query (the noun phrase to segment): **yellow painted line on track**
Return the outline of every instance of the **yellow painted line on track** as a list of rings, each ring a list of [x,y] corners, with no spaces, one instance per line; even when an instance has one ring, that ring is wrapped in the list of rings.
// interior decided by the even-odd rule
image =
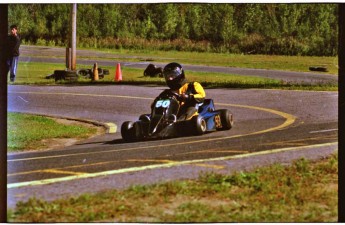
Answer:
[[[7,189],[29,186],[41,185],[73,180],[87,178],[92,178],[102,176],[112,175],[133,172],[137,172],[152,169],[156,169],[167,168],[184,165],[191,164],[206,163],[206,162],[227,160],[243,158],[251,157],[252,156],[263,155],[282,152],[289,151],[297,151],[314,148],[325,147],[330,147],[334,146],[336,148],[333,150],[337,150],[338,141],[331,143],[321,144],[299,147],[283,148],[244,154],[232,156],[221,157],[208,159],[192,160],[166,163],[146,166],[140,167],[135,167],[122,169],[118,170],[106,171],[95,173],[86,174],[70,176],[58,178],[48,179],[42,180],[32,181],[17,183],[7,184]]]
[[[160,159],[162,160],[156,159],[127,159],[129,160],[125,160],[123,161],[132,162],[152,162],[167,163],[173,163],[177,161],[169,160]]]
[[[37,170],[24,172],[20,172],[11,174],[7,174],[8,177],[22,175],[32,174],[37,173],[48,173],[61,174],[78,175],[86,174],[88,173],[79,172],[75,172],[71,171],[61,170],[61,168],[56,168],[54,169],[49,169]],[[62,169],[66,169],[68,168],[64,168]]]
[[[195,163],[197,164],[192,164],[190,165],[196,166],[209,168],[218,169],[224,169],[225,167],[226,166],[215,165],[203,163]]]
[[[67,171],[58,170],[54,169],[45,169],[47,170],[43,170],[43,172],[50,173],[58,174],[62,174],[77,175],[83,175],[88,173],[77,172]]]
[[[263,111],[274,114],[278,115],[286,119],[286,120],[284,123],[277,127],[275,127],[261,131],[255,132],[250,134],[257,134],[264,133],[276,130],[279,130],[291,125],[292,124],[295,122],[296,118],[296,117],[290,114],[283,112],[271,109],[261,107],[251,106],[241,105],[235,104],[217,103],[214,105],[229,106],[244,108],[253,109]]]
[[[167,163],[178,163],[178,161],[168,160],[163,160],[147,159],[148,160],[144,159],[129,159],[131,160],[126,160],[124,161],[135,162],[150,162]],[[192,165],[203,167],[207,167],[216,169],[220,169],[224,168],[224,166],[212,165],[204,163],[205,164],[197,163],[199,164],[194,164]]]
[[[69,166],[62,168],[53,168],[50,170],[65,170],[79,168],[83,167],[100,166],[98,165],[112,164],[119,161],[115,160],[117,161],[110,161],[102,162],[87,164],[83,164],[79,165]],[[7,174],[8,177],[13,176],[23,175],[30,174],[39,173],[43,173],[47,171],[47,170],[43,169],[45,170],[34,170],[30,171],[20,172],[9,174]]]
[[[175,155],[181,155],[196,154],[196,153],[198,154],[202,154],[219,153],[233,153],[238,154],[247,153],[250,151],[240,150],[226,150],[210,149],[206,149],[208,150],[204,150],[196,151],[186,152],[174,154]]]
[[[307,142],[313,140],[333,140],[338,137],[336,135],[332,135],[330,136],[319,137],[315,137],[300,139],[290,140],[275,142],[268,143],[262,144],[260,144],[260,146],[264,146],[279,145],[298,145],[296,144],[305,145],[303,146],[307,145]]]

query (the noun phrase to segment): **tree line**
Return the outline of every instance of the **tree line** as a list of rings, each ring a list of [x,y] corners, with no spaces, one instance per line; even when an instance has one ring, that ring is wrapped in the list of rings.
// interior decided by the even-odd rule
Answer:
[[[77,47],[85,47],[125,49],[173,50],[190,51],[254,54],[298,55],[333,56],[337,54],[338,36],[337,12],[338,8],[336,4],[267,4],[187,3],[159,3],[151,4],[77,4]],[[16,23],[19,27],[23,43],[59,46],[67,46],[69,34],[71,4],[9,4],[9,24]]]

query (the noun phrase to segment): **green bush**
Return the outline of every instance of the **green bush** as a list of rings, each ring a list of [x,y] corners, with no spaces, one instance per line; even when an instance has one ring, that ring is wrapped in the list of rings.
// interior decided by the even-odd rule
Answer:
[[[338,31],[337,18],[337,4],[204,4],[197,4],[162,3],[158,4],[77,4],[77,34],[79,47],[94,48],[134,49],[191,51],[204,52],[238,53],[286,55],[302,55],[333,56],[337,54]],[[68,42],[71,4],[9,4],[9,22],[19,24],[23,43],[34,43],[39,45],[60,46],[65,46]]]

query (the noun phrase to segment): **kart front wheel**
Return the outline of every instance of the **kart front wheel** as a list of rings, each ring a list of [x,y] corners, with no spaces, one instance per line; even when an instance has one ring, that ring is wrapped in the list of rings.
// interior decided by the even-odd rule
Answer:
[[[144,138],[142,130],[142,126],[140,122],[139,121],[135,122],[127,121],[123,123],[121,127],[121,134],[124,140],[127,141],[131,142],[132,141],[138,141],[143,139]]]
[[[132,141],[134,140],[133,123],[134,122],[128,121],[124,122],[121,126],[121,132],[122,138],[126,141]]]

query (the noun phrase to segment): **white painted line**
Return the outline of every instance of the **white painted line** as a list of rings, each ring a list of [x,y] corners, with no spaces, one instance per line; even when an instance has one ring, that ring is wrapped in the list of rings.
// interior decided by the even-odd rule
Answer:
[[[116,170],[98,172],[98,173],[85,174],[69,176],[57,178],[24,182],[17,183],[7,184],[7,189],[13,188],[17,188],[27,186],[31,186],[49,184],[59,182],[75,180],[85,178],[91,178],[95,177],[126,173],[142,171],[150,169],[168,168],[171,167],[189,164],[202,163],[213,161],[228,160],[233,159],[244,158],[253,156],[258,155],[262,155],[275,153],[287,151],[295,151],[313,148],[324,147],[329,147],[333,146],[337,148],[338,142],[334,142],[332,143],[320,144],[307,146],[276,149],[245,154],[232,156],[223,157],[207,159],[193,160],[177,162],[172,162],[160,164],[139,167],[135,167]]]
[[[27,103],[29,102],[20,96],[18,96],[20,99]]]
[[[135,62],[133,63],[125,63],[124,66],[137,65],[145,65],[150,63],[148,62]]]
[[[327,132],[338,131],[338,129],[327,129],[329,130],[324,130],[314,131],[308,132],[312,134],[313,133],[323,133]]]

